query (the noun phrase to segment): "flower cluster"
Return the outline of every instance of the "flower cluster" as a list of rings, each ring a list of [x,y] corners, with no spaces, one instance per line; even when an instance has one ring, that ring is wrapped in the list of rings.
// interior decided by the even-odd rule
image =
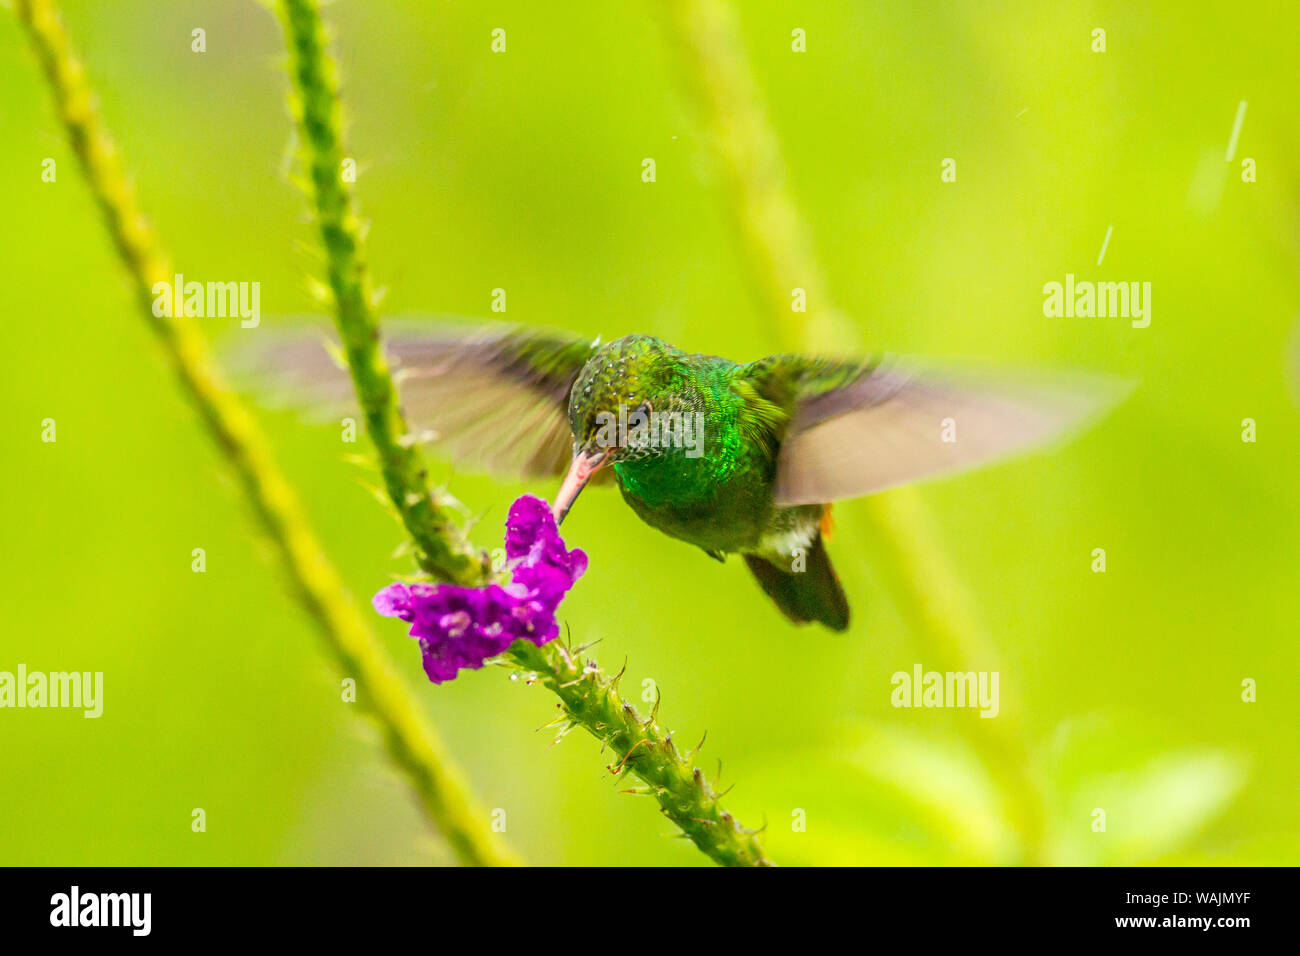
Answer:
[[[461,668],[478,669],[489,658],[504,652],[516,639],[525,638],[540,646],[559,635],[554,613],[564,596],[587,567],[587,557],[581,549],[566,550],[548,505],[536,496],[524,495],[512,504],[506,524],[505,550],[512,581],[507,586],[493,583],[479,589],[446,584],[393,584],[379,591],[372,601],[377,612],[411,623],[410,635],[419,640],[425,672],[434,684],[453,679]]]

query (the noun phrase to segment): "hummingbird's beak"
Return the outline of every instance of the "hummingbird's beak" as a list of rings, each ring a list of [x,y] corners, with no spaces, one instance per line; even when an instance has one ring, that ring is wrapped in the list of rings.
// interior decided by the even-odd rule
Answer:
[[[593,453],[579,450],[574,456],[570,467],[553,504],[552,511],[558,526],[562,522],[580,493],[595,472],[604,464],[609,452],[605,449]]]

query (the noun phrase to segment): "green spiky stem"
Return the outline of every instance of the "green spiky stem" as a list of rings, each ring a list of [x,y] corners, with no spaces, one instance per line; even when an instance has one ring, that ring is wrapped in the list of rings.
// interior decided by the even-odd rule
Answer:
[[[753,292],[778,341],[788,350],[847,349],[860,345],[860,331],[834,306],[805,222],[789,192],[778,141],[763,108],[761,94],[739,37],[735,10],[722,0],[671,0],[663,6],[670,41],[679,54],[684,79],[693,94],[728,186],[728,209],[742,246]],[[957,663],[988,659],[987,642],[975,621],[969,590],[949,562],[924,502],[912,488],[902,488],[853,503],[852,510],[867,520],[862,537],[877,542],[883,553],[879,568],[888,581],[897,605],[928,653],[941,660]],[[958,722],[999,783],[1008,816],[1017,828],[1025,861],[1042,861],[1045,822],[1042,795],[1028,768],[1028,755],[1009,713],[994,721]],[[804,288],[809,303],[807,316],[791,313],[790,295],[793,288]]]
[[[407,426],[395,402],[396,390],[382,357],[379,332],[361,252],[361,236],[350,192],[340,173],[345,156],[340,131],[340,104],[335,64],[327,49],[327,37],[317,0],[281,0],[278,4],[290,54],[290,70],[294,95],[291,104],[310,172],[312,195],[327,255],[335,317],[358,397],[381,462],[387,490],[418,550],[418,561],[426,572],[440,580],[478,586],[494,579],[487,556],[475,550],[429,489],[422,454],[407,438]],[[722,865],[770,865],[754,835],[723,810],[702,774],[686,761],[653,719],[644,720],[617,696],[617,679],[604,675],[592,661],[578,663],[557,641],[539,648],[520,640],[504,656],[557,695],[566,719],[590,732],[618,757],[612,770],[632,773],[642,779],[667,816],[708,856]]]
[[[314,621],[341,673],[357,681],[357,704],[379,724],[390,757],[408,779],[430,824],[444,835],[459,860],[470,865],[500,865],[515,862],[488,827],[489,816],[474,801],[448,753],[347,593],[339,576],[323,552],[293,490],[275,462],[254,419],[223,382],[210,357],[203,336],[190,318],[154,315],[152,286],[173,280],[173,271],[139,208],[124,173],[118,151],[99,116],[81,64],[74,54],[52,0],[16,0],[15,10],[29,36],[71,144],[118,253],[130,275],[140,310],[160,341],[191,404],[233,468],[298,597]]]
[[[647,785],[636,792],[653,796],[663,812],[701,851],[720,864],[730,866],[771,866],[752,830],[744,827],[724,808],[700,769],[691,765],[695,750],[684,756],[657,722],[658,701],[651,715],[643,717],[619,695],[618,684],[623,672],[608,678],[593,664],[554,642],[540,647],[518,640],[506,656],[524,670],[534,672],[541,683],[559,697],[563,716],[573,726],[581,726],[613,751],[617,758],[606,768],[616,775],[631,773]]]
[[[328,282],[335,304],[336,319],[356,393],[378,454],[385,488],[417,548],[416,560],[426,572],[440,579],[468,585],[480,581],[490,568],[490,557],[474,550],[449,514],[447,504],[431,491],[420,452],[407,438],[408,428],[395,398],[395,387],[382,353],[367,270],[362,254],[361,230],[349,190],[341,175],[345,156],[341,140],[340,105],[334,61],[327,51],[327,35],[316,3],[284,2],[278,4],[290,50],[294,92],[289,101],[303,141],[317,221],[327,256]]]

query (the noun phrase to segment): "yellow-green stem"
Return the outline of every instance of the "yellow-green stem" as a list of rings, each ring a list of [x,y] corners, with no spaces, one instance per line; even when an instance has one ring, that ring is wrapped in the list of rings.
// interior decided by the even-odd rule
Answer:
[[[447,752],[347,593],[338,574],[323,553],[293,490],[274,461],[254,419],[225,385],[210,358],[204,338],[188,316],[158,316],[153,309],[155,283],[172,281],[173,271],[136,203],[115,146],[99,116],[81,64],[74,55],[54,3],[49,0],[15,0],[15,10],[27,32],[51,90],[61,120],[118,253],[131,276],[139,309],[160,341],[186,395],[238,477],[266,535],[271,539],[298,598],[315,622],[342,674],[357,680],[357,701],[377,722],[392,760],[406,775],[430,824],[444,835],[459,860],[470,865],[499,865],[513,862],[489,829],[487,814],[476,805]]]
[[[291,102],[308,167],[314,205],[328,259],[329,283],[335,301],[335,316],[356,391],[381,462],[387,490],[416,545],[421,566],[436,579],[481,585],[493,579],[487,556],[474,550],[429,489],[420,449],[406,439],[406,425],[396,404],[396,391],[383,358],[351,193],[341,176],[344,153],[340,131],[340,107],[335,70],[317,0],[280,0],[279,7],[289,50],[293,95]],[[537,675],[537,681],[560,697],[561,720],[588,730],[617,756],[610,771],[634,774],[647,784],[641,792],[654,797],[663,811],[703,852],[722,865],[770,865],[752,831],[743,827],[722,807],[702,773],[690,765],[652,716],[643,718],[617,695],[618,676],[605,676],[592,660],[581,660],[555,642],[539,648],[520,640],[505,655],[513,664]]]

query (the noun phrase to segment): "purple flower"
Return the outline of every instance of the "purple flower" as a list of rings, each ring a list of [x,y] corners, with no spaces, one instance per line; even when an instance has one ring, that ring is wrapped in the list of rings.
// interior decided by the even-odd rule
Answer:
[[[524,495],[517,499],[512,505],[508,515],[506,525],[505,548],[508,559],[513,560],[527,557],[535,545],[539,546],[554,542],[562,552],[563,545],[549,507],[546,502],[536,496]]]
[[[581,549],[566,550],[549,507],[542,499],[524,495],[513,504],[507,521],[505,546],[514,584],[530,590],[542,606],[553,611],[573,584],[587,570],[587,556]]]
[[[514,501],[507,520],[505,545],[513,582],[505,586],[494,583],[478,589],[446,584],[393,584],[376,593],[372,604],[381,615],[398,618],[411,624],[410,635],[420,641],[425,671],[431,681],[438,683],[454,678],[460,669],[479,669],[486,659],[502,653],[517,639],[527,639],[540,646],[558,636],[555,612],[566,593],[587,568],[587,557],[580,549],[566,550],[547,503],[529,494]]]

